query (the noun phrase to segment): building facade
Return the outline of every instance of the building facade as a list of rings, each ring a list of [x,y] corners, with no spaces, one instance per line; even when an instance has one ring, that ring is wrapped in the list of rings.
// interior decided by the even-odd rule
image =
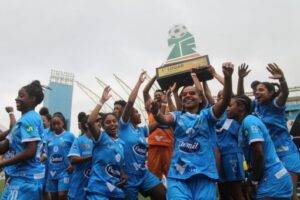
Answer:
[[[68,131],[70,127],[72,109],[73,83],[74,83],[74,74],[72,73],[63,72],[61,71],[51,70],[51,72],[50,81],[48,87],[51,88],[45,91],[44,106],[48,108],[50,113],[52,114],[56,112],[61,112],[64,116],[66,118]]]

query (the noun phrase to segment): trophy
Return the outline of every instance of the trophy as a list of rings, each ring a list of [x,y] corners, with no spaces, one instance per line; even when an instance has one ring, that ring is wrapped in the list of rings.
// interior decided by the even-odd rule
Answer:
[[[188,32],[187,28],[183,25],[176,25],[170,29],[169,32],[168,46],[173,47],[168,57],[166,62],[160,67],[156,68],[157,80],[161,88],[165,90],[169,88],[169,86],[176,82],[178,87],[194,84],[190,74],[192,69],[194,68],[198,78],[200,81],[204,81],[209,80],[213,78],[211,73],[209,72],[208,68],[210,64],[209,59],[207,55],[202,56],[195,51],[196,46],[195,44],[195,40],[192,34]]]

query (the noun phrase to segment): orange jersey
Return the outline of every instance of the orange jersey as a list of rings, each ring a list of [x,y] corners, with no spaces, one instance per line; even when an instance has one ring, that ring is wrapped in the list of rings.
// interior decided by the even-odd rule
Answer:
[[[150,134],[148,138],[148,144],[151,145],[165,146],[172,147],[173,145],[174,138],[173,137],[173,132],[172,128],[163,126],[162,126],[158,128],[157,128],[152,132]],[[153,123],[155,121],[154,117],[152,113],[148,113],[148,118],[149,124]]]

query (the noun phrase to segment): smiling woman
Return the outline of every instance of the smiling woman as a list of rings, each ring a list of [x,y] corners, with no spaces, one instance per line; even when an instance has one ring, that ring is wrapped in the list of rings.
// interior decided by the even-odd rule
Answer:
[[[41,143],[43,128],[42,120],[39,114],[34,111],[35,107],[42,102],[44,96],[42,87],[39,81],[33,81],[33,82],[21,88],[18,93],[18,97],[16,99],[16,104],[17,108],[22,114],[21,118],[16,123],[12,129],[8,139],[4,139],[1,144],[7,147],[5,155],[5,160],[1,160],[0,167],[3,168],[9,179],[2,195],[2,199],[10,199],[13,195],[17,199],[32,199],[36,200],[41,199],[40,195],[42,190],[42,185],[41,183],[44,177],[44,169],[39,160],[39,156],[38,147]]]

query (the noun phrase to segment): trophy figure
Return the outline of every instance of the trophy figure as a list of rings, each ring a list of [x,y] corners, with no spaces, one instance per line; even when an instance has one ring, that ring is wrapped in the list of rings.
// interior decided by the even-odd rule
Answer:
[[[193,83],[190,73],[193,68],[195,69],[197,76],[200,81],[204,81],[209,80],[213,78],[211,74],[208,70],[209,64],[210,66],[208,55],[202,56],[196,52],[195,40],[192,34],[188,32],[187,28],[183,25],[176,25],[169,30],[169,35],[168,44],[172,49],[168,57],[166,62],[160,67],[156,69],[157,80],[161,88],[165,90],[169,88],[169,86],[176,82],[178,87],[194,84]]]

